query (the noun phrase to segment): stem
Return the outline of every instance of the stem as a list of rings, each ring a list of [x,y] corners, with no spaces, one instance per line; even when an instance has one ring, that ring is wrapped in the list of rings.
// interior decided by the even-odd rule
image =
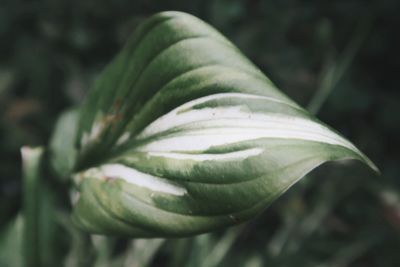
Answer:
[[[354,59],[368,35],[371,23],[371,19],[369,16],[367,19],[362,21],[357,28],[356,32],[346,47],[344,51],[337,61],[330,64],[326,67],[322,73],[320,85],[307,107],[307,110],[314,115],[317,114],[322,106],[326,101],[330,94],[340,81],[348,70]],[[330,58],[328,54],[328,64]]]
[[[39,191],[40,179],[42,168],[42,161],[44,153],[44,149],[41,147],[34,148],[26,147],[21,148],[22,159],[23,179],[23,207],[25,223],[24,224],[23,238],[24,242],[23,252],[25,264],[26,267],[31,266],[40,266],[39,241]]]
[[[226,231],[222,238],[215,244],[211,252],[209,253],[200,266],[207,267],[211,267],[220,266],[221,263],[224,258],[228,253],[228,252],[232,247],[234,243],[237,239],[242,231],[243,227],[244,226],[237,226],[239,227],[232,228]]]

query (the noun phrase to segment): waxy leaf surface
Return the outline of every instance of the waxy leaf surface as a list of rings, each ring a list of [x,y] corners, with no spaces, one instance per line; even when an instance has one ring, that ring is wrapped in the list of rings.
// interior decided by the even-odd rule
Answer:
[[[74,219],[79,226],[92,233],[147,237],[184,236],[205,232],[246,221],[261,212],[276,198],[312,169],[326,161],[344,159],[358,159],[375,168],[373,164],[351,143],[315,118],[278,90],[270,80],[256,67],[229,41],[209,25],[190,15],[177,12],[164,12],[155,15],[147,20],[139,27],[123,49],[101,75],[93,87],[85,104],[81,109],[76,142],[76,157],[73,177],[77,187],[76,198],[74,202]]]

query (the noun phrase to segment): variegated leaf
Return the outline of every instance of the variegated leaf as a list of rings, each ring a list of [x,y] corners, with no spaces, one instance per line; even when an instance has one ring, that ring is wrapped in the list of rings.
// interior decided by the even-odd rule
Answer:
[[[152,17],[142,24],[121,52],[107,68],[93,87],[87,100],[81,110],[76,143],[77,155],[73,177],[77,187],[74,209],[74,220],[84,229],[93,233],[151,237],[191,235],[246,221],[265,209],[271,202],[312,169],[328,160],[359,159],[375,169],[374,165],[352,144],[327,126],[320,122],[278,90],[264,74],[239,52],[237,48],[209,25],[190,15],[177,12],[163,12]]]

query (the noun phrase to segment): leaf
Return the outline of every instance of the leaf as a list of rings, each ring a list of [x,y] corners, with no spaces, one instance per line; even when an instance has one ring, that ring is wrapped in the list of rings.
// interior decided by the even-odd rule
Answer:
[[[24,210],[23,215],[24,220],[23,243],[24,247],[23,251],[25,264],[27,266],[31,265],[35,266],[39,266],[41,262],[39,244],[41,232],[39,231],[40,227],[40,199],[41,195],[39,194],[41,187],[41,181],[43,173],[43,165],[44,151],[43,147],[37,147],[33,148],[25,146],[21,148],[21,152],[23,175],[23,188],[24,192],[23,207]]]
[[[282,93],[231,43],[213,28],[193,16],[178,12],[164,12],[155,15],[142,24],[124,48],[107,68],[94,85],[86,102],[81,109],[76,143],[78,150],[74,179],[77,189],[77,197],[74,204],[73,218],[80,227],[92,233],[148,237],[185,236],[209,231],[221,227],[237,224],[252,218],[263,210],[275,199],[307,173],[324,162],[332,160],[355,159],[362,161],[377,171],[375,166],[351,143],[311,115]]]
[[[79,115],[78,110],[74,109],[70,109],[62,113],[56,124],[52,137],[50,141],[50,157],[51,165],[53,169],[58,175],[58,176],[63,178],[68,176],[71,172],[73,170],[77,152],[74,143],[76,138],[77,126],[77,122]]]
[[[24,219],[22,215],[18,214],[3,230],[0,234],[0,266],[9,267],[19,267],[23,266],[23,258],[22,245],[24,244],[23,233],[24,223]]]

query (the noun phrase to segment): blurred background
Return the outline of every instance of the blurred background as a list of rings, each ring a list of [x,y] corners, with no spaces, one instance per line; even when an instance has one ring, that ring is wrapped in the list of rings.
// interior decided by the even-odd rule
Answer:
[[[69,220],[68,189],[60,182],[49,179],[41,190],[46,200],[43,241],[38,245],[44,252],[42,259],[43,266],[125,266],[191,266],[195,267],[232,266],[256,267],[261,266],[360,266],[400,267],[400,92],[399,83],[400,57],[400,2],[396,0],[339,0],[335,1],[299,0],[181,0],[118,0],[114,1],[96,0],[41,0],[35,1],[1,0],[0,8],[0,267],[21,266],[23,260],[20,255],[22,221],[20,216],[22,195],[20,147],[24,145],[46,145],[58,117],[63,110],[80,104],[95,78],[123,45],[126,39],[143,19],[156,12],[166,10],[179,10],[194,14],[214,26],[231,40],[286,94],[347,137],[372,159],[383,172],[378,178],[365,167],[355,162],[327,164],[317,169],[292,188],[256,219],[241,226],[191,238],[166,240],[159,239],[141,240],[88,236],[74,228]]]

